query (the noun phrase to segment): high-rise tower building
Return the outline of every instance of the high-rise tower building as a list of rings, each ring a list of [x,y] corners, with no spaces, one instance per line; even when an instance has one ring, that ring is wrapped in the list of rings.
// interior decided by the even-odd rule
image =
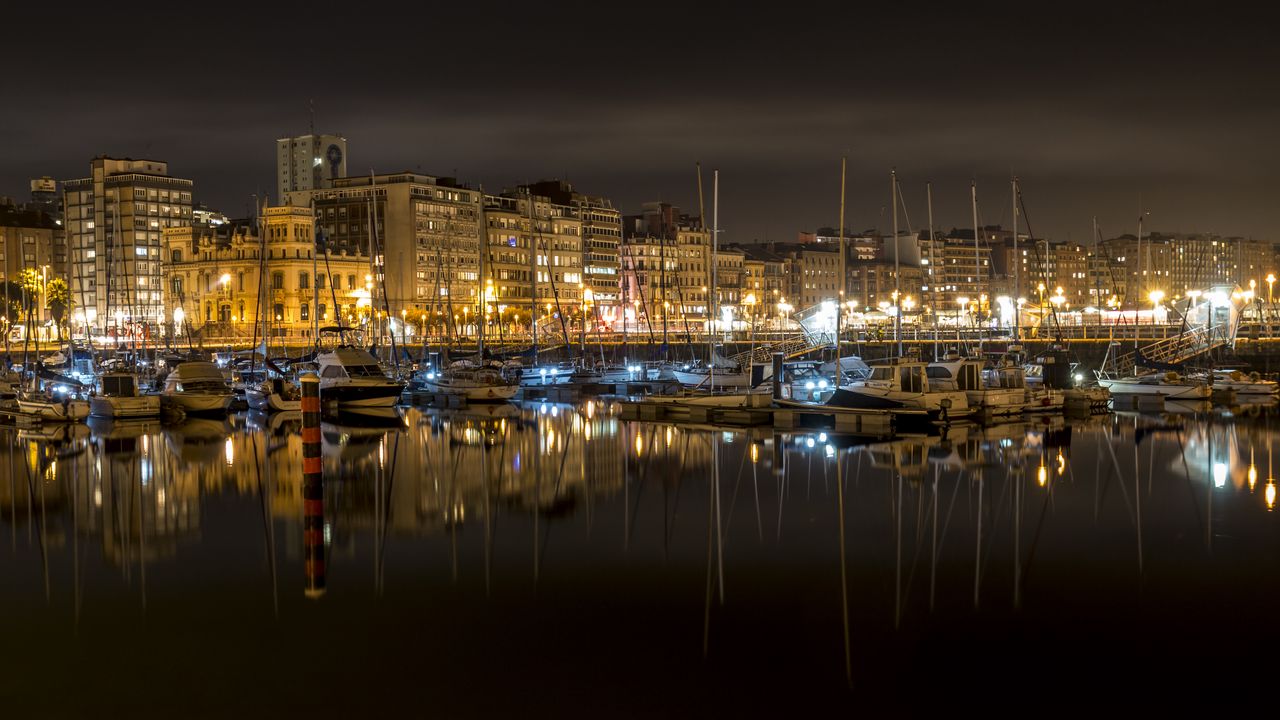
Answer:
[[[64,181],[64,223],[69,253],[74,328],[131,328],[135,331],[165,322],[161,265],[161,241],[163,229],[191,223],[193,181],[169,176],[166,162],[102,156],[91,160],[91,177]]]
[[[332,187],[332,181],[336,178],[346,177],[347,159],[347,141],[341,135],[312,134],[277,139],[277,193],[275,201],[282,202],[288,192],[312,190]]]

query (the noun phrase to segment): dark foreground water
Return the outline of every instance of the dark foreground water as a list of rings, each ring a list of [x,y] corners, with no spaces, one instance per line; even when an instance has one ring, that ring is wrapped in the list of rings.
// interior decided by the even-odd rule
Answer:
[[[378,716],[810,716],[822,710],[905,714],[925,710],[1012,713],[1231,706],[1274,701],[1280,628],[1280,516],[1271,511],[1276,417],[1258,407],[1021,423],[882,443],[815,432],[725,431],[620,421],[608,405],[504,407],[468,414],[404,413],[373,424],[324,424],[324,566],[305,567],[298,419],[285,417],[103,427],[53,438],[7,428],[0,439],[0,717]]]

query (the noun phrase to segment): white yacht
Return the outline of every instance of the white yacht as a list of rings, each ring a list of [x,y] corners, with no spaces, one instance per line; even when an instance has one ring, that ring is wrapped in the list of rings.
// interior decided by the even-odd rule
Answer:
[[[221,370],[215,363],[203,361],[187,361],[179,364],[166,376],[164,386],[161,392],[162,398],[178,405],[188,414],[226,414],[234,395]]]
[[[143,394],[139,391],[136,375],[125,372],[108,372],[98,377],[96,392],[90,398],[90,414],[97,417],[118,419],[137,418],[154,418],[160,416],[161,404],[159,395]]]
[[[367,351],[351,347],[340,347],[320,354],[317,358],[321,400],[325,403],[336,403],[340,409],[377,408],[388,408],[396,405],[404,389],[404,384],[388,377],[374,357]]]
[[[959,390],[938,390],[933,388],[927,373],[927,364],[919,361],[887,361],[870,365],[870,375],[864,380],[838,388],[826,404],[830,406],[859,409],[901,410],[923,410],[932,415],[946,414],[949,418],[967,416],[971,411],[966,392]]]
[[[1173,372],[1154,372],[1141,375],[1118,377],[1098,377],[1099,386],[1108,389],[1112,395],[1158,395],[1170,400],[1206,400],[1212,397],[1212,389],[1208,383],[1182,377]]]
[[[672,373],[676,380],[687,387],[736,389],[743,390],[758,386],[772,377],[772,365],[756,364],[745,369],[737,365],[717,363],[712,369],[706,366],[683,366],[673,369]]]
[[[513,399],[520,387],[520,382],[504,373],[501,365],[477,365],[468,361],[458,361],[442,371],[429,370],[420,371],[415,379],[420,387],[429,392],[460,396],[470,402],[500,402]]]
[[[961,391],[965,393],[969,407],[973,412],[988,416],[1004,416],[1020,414],[1027,401],[1025,385],[1020,370],[1015,368],[1001,368],[991,376],[993,383],[984,378],[982,360],[967,358],[950,358],[946,360],[931,362],[926,370],[931,386],[938,390]]]

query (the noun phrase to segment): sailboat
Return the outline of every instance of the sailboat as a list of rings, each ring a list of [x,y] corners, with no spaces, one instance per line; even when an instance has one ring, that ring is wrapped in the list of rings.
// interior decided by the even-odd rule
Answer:
[[[33,375],[33,388],[19,391],[16,399],[18,410],[22,414],[44,422],[72,422],[85,419],[90,414],[90,403],[79,396],[79,383],[69,379],[60,377],[50,378]],[[44,379],[42,388],[36,389],[34,383]]]

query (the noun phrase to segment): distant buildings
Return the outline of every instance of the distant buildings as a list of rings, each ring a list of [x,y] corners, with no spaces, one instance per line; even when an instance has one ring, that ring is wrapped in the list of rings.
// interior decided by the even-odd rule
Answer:
[[[347,140],[340,135],[314,134],[282,138],[276,140],[277,203],[281,203],[289,192],[304,191],[331,187],[334,180],[347,176]]]
[[[73,312],[73,329],[83,325],[96,329],[113,328],[117,333],[131,326],[138,330],[166,322],[162,276],[161,242],[163,229],[191,224],[193,181],[170,176],[166,162],[102,156],[91,160],[89,177],[63,182],[64,223],[70,251],[72,302],[77,309]]]
[[[261,220],[262,234],[253,220],[170,227],[163,231],[165,313],[173,322],[172,330],[179,339],[246,342],[263,335],[254,326],[265,318],[271,328],[269,337],[314,338],[314,327],[339,324],[356,327],[360,316],[370,313],[370,294],[366,286],[369,266],[368,256],[338,248],[326,257],[317,257],[313,218],[310,207],[266,207]],[[259,311],[259,292],[266,302]]]

